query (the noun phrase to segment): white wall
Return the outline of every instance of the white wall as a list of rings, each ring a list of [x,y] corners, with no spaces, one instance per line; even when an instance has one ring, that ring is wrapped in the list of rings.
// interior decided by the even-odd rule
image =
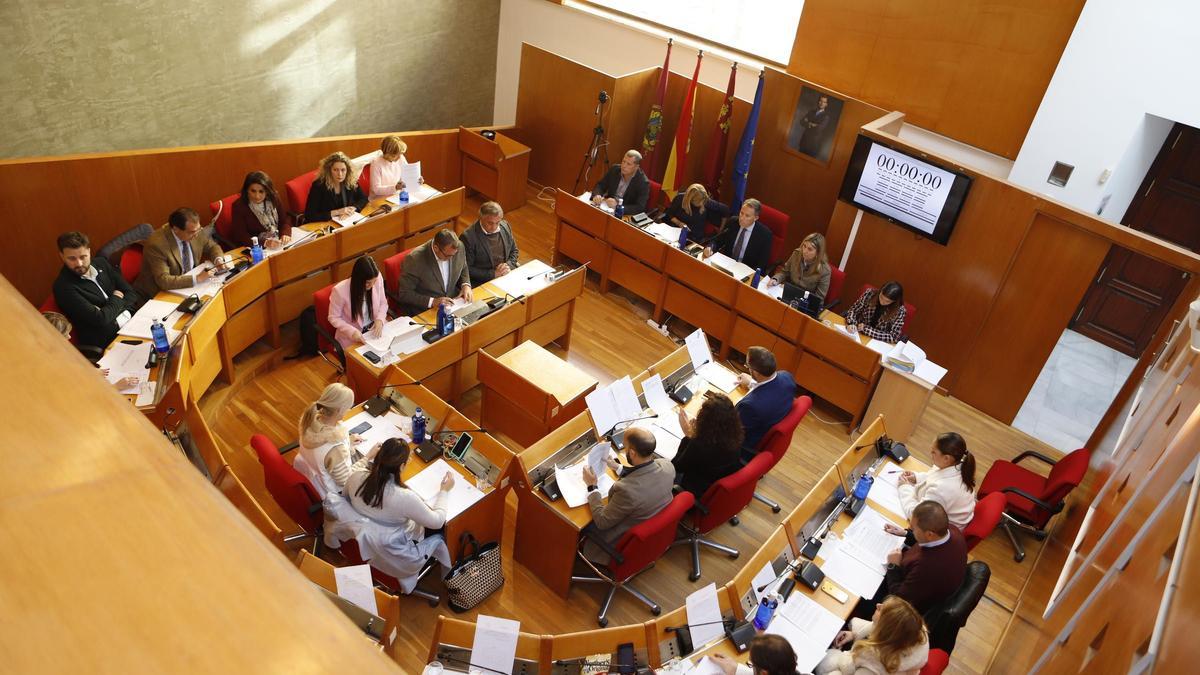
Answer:
[[[1099,213],[1101,218],[1114,222],[1120,222],[1174,124],[1171,120],[1147,114],[1138,124],[1123,156],[1105,187],[1105,195],[1109,197],[1107,202],[1102,201],[1103,211]]]
[[[1132,176],[1144,161],[1148,148],[1162,127],[1147,123],[1145,114],[1200,127],[1200,79],[1194,72],[1200,60],[1200,3],[1195,0],[1087,0],[1014,166],[1009,180],[1094,214],[1106,193],[1114,194],[1102,217],[1118,222],[1143,175]],[[1071,164],[1076,168],[1066,188],[1051,185],[1045,181],[1055,161]],[[1102,184],[1098,182],[1104,169],[1113,170],[1119,185]]]
[[[527,42],[611,75],[618,76],[662,65],[666,47],[666,38],[619,24],[574,8],[566,7],[542,0],[502,0],[497,51],[494,125],[500,126],[515,123],[521,44]],[[700,81],[723,92],[727,86],[731,61],[706,51],[701,68]],[[676,39],[669,69],[690,79],[694,70],[697,48]],[[735,95],[743,100],[752,101],[761,64],[740,62]]]

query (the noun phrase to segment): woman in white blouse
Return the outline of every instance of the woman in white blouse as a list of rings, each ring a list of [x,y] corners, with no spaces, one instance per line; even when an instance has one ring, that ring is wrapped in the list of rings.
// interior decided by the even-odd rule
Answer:
[[[406,157],[407,145],[398,135],[388,135],[381,141],[381,155],[373,159],[370,164],[370,187],[369,198],[373,200],[394,195],[404,188],[412,189],[417,186],[405,186],[400,179],[401,165],[407,163]]]
[[[972,520],[976,503],[975,458],[968,450],[964,439],[958,433],[948,432],[939,435],[931,448],[931,462],[933,466],[929,471],[918,473],[906,471],[901,474],[898,481],[898,494],[906,518],[910,516],[914,508],[924,500],[936,501],[944,507],[952,524],[961,530]]]
[[[410,455],[409,443],[399,438],[392,438],[383,443],[368,467],[357,467],[347,482],[345,491],[354,509],[360,514],[358,542],[363,556],[374,567],[398,579],[403,593],[409,593],[415,587],[418,575],[429,559],[434,558],[446,568],[450,566],[449,552],[441,534],[426,535],[426,530],[441,529],[446,523],[449,492],[453,485],[451,472],[446,473],[432,504],[428,504],[416,493],[403,484],[401,477]]]
[[[354,393],[344,385],[335,383],[327,386],[318,400],[304,410],[299,426],[299,443],[298,454],[293,464],[294,468],[307,478],[322,499],[325,517],[324,533],[326,546],[337,548],[341,542],[353,535],[347,528],[356,515],[342,493],[353,467],[352,442],[359,437],[350,435],[341,420],[353,405]]]

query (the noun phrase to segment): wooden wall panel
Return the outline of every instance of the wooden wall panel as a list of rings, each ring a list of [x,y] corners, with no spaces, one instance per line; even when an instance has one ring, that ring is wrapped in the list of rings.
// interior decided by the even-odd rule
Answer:
[[[1083,0],[973,0],[953,3],[942,0],[808,0],[805,4],[787,71],[885,108],[904,111],[912,123],[1014,160],[1082,9]]]
[[[38,304],[47,296],[61,263],[54,242],[60,232],[76,229],[83,231],[92,239],[94,252],[116,235],[141,221],[161,225],[173,209],[187,205],[197,210],[207,223],[209,203],[239,190],[246,172],[257,169],[267,171],[285,201],[284,182],[314,168],[322,156],[339,149],[354,157],[378,149],[381,134],[325,138],[222,145],[0,161],[0,213],[5,214],[6,242],[0,249],[0,270],[31,303]],[[461,182],[456,129],[418,132],[401,132],[409,146],[408,159],[422,162],[424,175],[429,183],[443,189],[457,187]]]

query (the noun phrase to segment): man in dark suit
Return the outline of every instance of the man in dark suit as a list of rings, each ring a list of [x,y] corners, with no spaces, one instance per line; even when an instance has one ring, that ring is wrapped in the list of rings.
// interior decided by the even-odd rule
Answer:
[[[518,266],[519,251],[510,225],[503,218],[503,209],[497,202],[489,201],[480,206],[478,220],[462,233],[462,240],[472,286],[479,286],[493,279],[507,274]]]
[[[452,304],[455,296],[468,302],[472,301],[472,290],[465,256],[459,239],[451,229],[441,229],[430,241],[415,248],[404,258],[401,278],[398,283],[401,308],[406,315],[415,315],[435,306]]]
[[[704,258],[711,256],[714,250],[757,270],[764,270],[769,265],[772,245],[772,233],[766,225],[758,221],[762,206],[757,199],[745,199],[736,218],[729,218],[721,231],[704,251]]]
[[[77,342],[82,345],[105,349],[116,336],[120,327],[128,321],[141,303],[141,298],[121,275],[103,258],[91,259],[89,238],[81,232],[71,231],[59,236],[57,242],[63,266],[53,286],[54,298],[62,312],[74,326]]]
[[[856,616],[870,616],[874,611],[874,606],[890,595],[896,595],[906,600],[923,614],[941,603],[955,593],[966,579],[967,549],[965,540],[959,529],[949,523],[948,515],[940,503],[927,499],[915,507],[909,520],[915,544],[905,550],[897,549],[888,556],[884,581],[874,598],[861,600],[855,611]],[[895,534],[903,533],[899,528],[884,528]]]
[[[222,253],[220,246],[214,241],[209,231],[202,228],[197,211],[183,206],[171,213],[167,224],[157,230],[148,238],[143,246],[143,258],[140,272],[135,282],[136,289],[146,298],[152,298],[161,290],[171,290],[187,288],[207,280],[213,268],[203,270],[194,275],[190,273],[204,261],[214,263]]]
[[[593,189],[592,202],[598,205],[603,199],[610,208],[615,207],[618,199],[623,199],[624,215],[633,215],[645,212],[649,196],[649,179],[640,168],[642,157],[638,151],[630,149],[619,164],[613,165]]]
[[[791,373],[777,370],[776,360],[772,352],[762,346],[752,346],[747,351],[745,364],[750,374],[738,375],[739,384],[750,389],[749,393],[740,400],[736,406],[744,431],[743,447],[752,453],[757,451],[757,445],[769,429],[785,417],[790,410],[796,393],[795,381]]]
[[[592,515],[592,523],[598,531],[594,534],[613,546],[631,528],[655,515],[673,500],[672,490],[675,474],[674,466],[669,460],[654,457],[656,443],[654,435],[647,429],[634,427],[625,431],[624,438],[626,458],[630,466],[620,469],[618,479],[609,492],[606,505],[597,488],[597,477],[589,465],[583,469],[583,479],[588,488],[588,502]],[[582,551],[588,559],[598,564],[607,564],[611,557],[601,546],[589,540]]]

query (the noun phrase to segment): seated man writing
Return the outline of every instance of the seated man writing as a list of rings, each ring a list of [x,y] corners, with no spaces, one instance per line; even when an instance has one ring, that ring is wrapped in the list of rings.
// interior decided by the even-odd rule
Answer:
[[[159,291],[188,288],[209,278],[212,269],[206,269],[192,276],[191,272],[200,265],[202,261],[215,262],[222,253],[220,246],[213,240],[211,233],[203,229],[197,212],[189,207],[177,209],[169,215],[168,224],[155,231],[144,243],[142,266],[134,285],[145,298],[153,298]]]
[[[597,488],[597,477],[590,467],[584,467],[583,478],[588,490],[588,504],[592,512],[593,524],[599,531],[596,535],[613,546],[632,527],[651,518],[669,504],[673,498],[672,489],[675,473],[672,463],[666,459],[654,457],[656,442],[652,433],[644,428],[634,427],[626,431],[624,437],[626,459],[630,466],[618,469],[619,478],[610,490],[606,505]],[[599,544],[589,541],[584,545],[583,554],[596,564],[606,565],[612,558]]]
[[[458,237],[451,229],[441,229],[432,240],[413,249],[404,259],[402,274],[398,284],[400,307],[405,314],[412,316],[438,305],[451,305],[455,296],[469,302],[473,299],[466,258]]]

